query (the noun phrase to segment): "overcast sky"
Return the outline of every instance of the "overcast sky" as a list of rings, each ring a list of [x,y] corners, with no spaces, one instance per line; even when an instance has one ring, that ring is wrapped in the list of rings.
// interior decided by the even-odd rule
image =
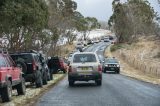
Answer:
[[[73,0],[76,1],[78,6],[77,10],[82,13],[82,16],[83,14],[86,18],[86,16],[95,17],[99,20],[102,21],[107,21],[112,14],[112,1],[114,0]],[[157,10],[160,15],[160,5],[157,4],[157,0],[149,0],[150,4],[151,2],[151,7],[152,5],[155,9],[156,12]],[[124,1],[126,0],[121,0]]]

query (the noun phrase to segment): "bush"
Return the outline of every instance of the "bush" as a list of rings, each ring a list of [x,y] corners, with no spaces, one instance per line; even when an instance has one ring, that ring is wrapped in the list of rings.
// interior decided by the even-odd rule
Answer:
[[[116,44],[116,45],[111,46],[110,50],[112,51],[110,52],[113,52],[119,49],[123,48],[124,47],[120,44]]]

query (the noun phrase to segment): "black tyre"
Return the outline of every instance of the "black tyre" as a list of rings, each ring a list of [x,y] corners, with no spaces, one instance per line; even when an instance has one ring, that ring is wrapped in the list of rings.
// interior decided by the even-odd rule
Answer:
[[[69,86],[74,86],[74,81],[69,81]]]
[[[49,72],[47,74],[47,81],[50,81],[51,80],[51,76]]]
[[[25,81],[24,78],[22,78],[21,83],[16,86],[17,91],[18,95],[25,95],[26,91]]]
[[[40,71],[39,71],[35,74],[37,74],[36,77],[36,81],[35,81],[37,89],[39,87],[41,87],[43,86],[42,76]]]
[[[50,73],[50,80],[53,80],[53,75],[54,74]]]
[[[17,67],[21,68],[23,73],[26,74],[27,70],[27,66],[24,62],[18,61],[16,61],[16,63]]]
[[[102,80],[97,80],[95,81],[98,86],[101,86],[102,84]]]
[[[7,102],[11,100],[12,94],[12,88],[11,81],[7,81],[7,86],[3,88],[1,88],[2,92],[1,91],[1,96],[2,102]]]
[[[43,79],[43,85],[46,85],[47,83],[47,72],[44,72]]]
[[[62,70],[65,75],[66,71],[65,68],[64,70],[63,68]]]

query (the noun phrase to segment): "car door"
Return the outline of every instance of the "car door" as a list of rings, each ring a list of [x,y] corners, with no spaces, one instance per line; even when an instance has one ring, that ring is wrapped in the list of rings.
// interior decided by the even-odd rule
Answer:
[[[6,77],[9,71],[4,57],[3,55],[0,55],[0,74],[1,72],[0,79],[1,83],[2,82],[6,81]]]

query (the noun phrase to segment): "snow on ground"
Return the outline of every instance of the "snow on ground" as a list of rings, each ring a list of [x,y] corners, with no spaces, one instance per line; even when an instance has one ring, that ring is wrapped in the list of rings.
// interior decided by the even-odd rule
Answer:
[[[87,35],[89,39],[97,38],[103,36],[105,36],[112,33],[108,30],[100,29],[96,29],[91,31],[90,31],[89,35]],[[83,33],[78,32],[77,40],[78,39],[79,39],[83,37]]]

